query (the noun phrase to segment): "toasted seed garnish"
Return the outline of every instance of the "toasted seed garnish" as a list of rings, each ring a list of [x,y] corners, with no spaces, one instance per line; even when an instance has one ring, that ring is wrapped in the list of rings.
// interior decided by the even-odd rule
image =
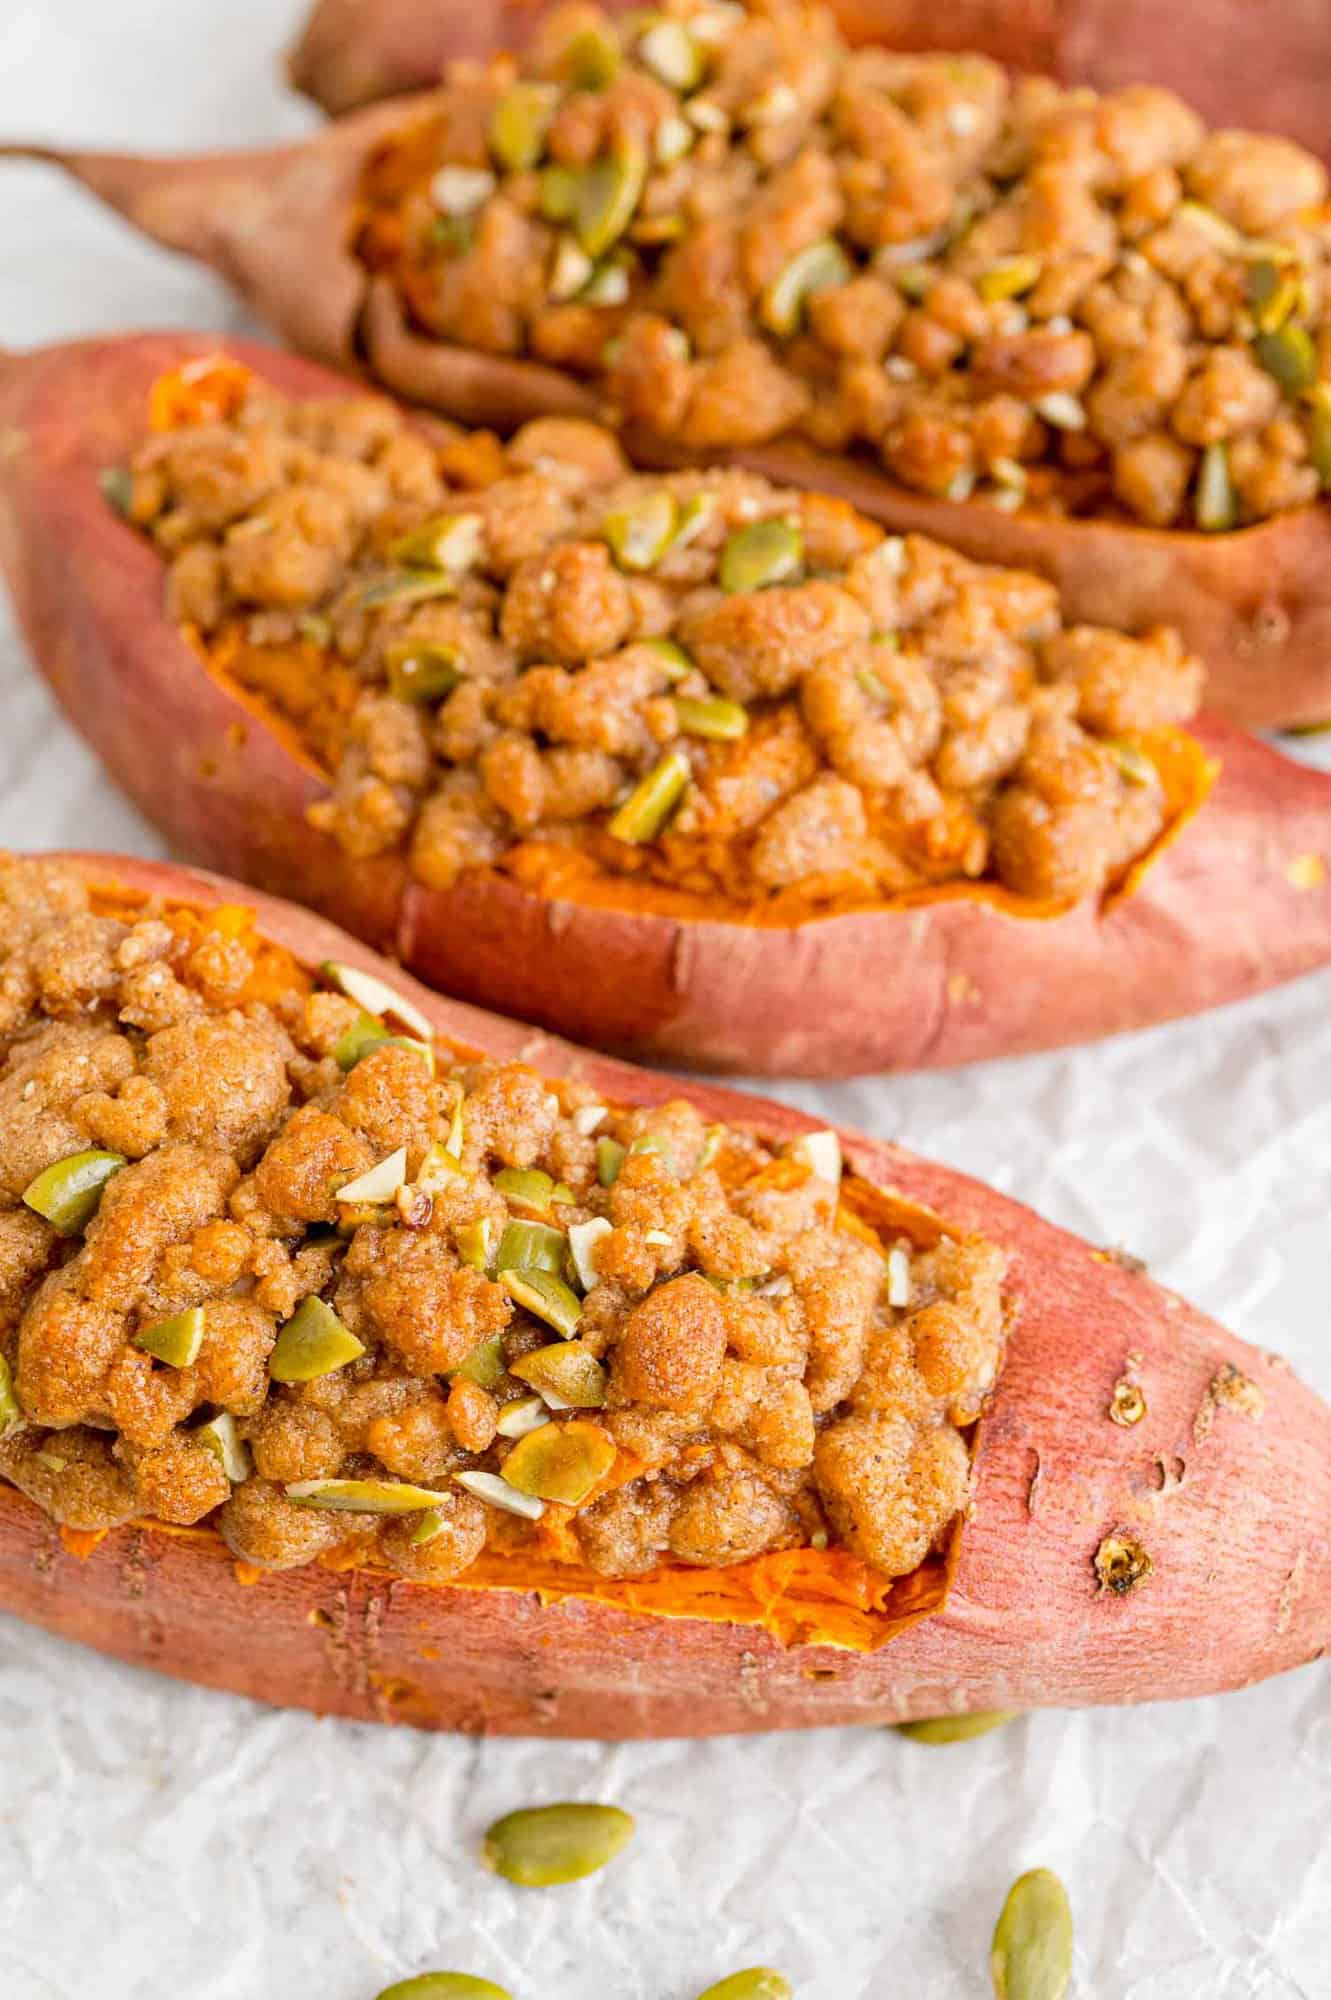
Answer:
[[[1145,1417],[1147,1408],[1146,1400],[1140,1385],[1125,1375],[1115,1383],[1109,1408],[1109,1415],[1112,1421],[1124,1428],[1133,1427]]]
[[[34,1178],[23,1191],[22,1199],[25,1205],[48,1221],[63,1236],[73,1236],[82,1232],[95,1214],[108,1181],[128,1164],[126,1158],[120,1154],[100,1149],[86,1149],[54,1162]]]
[[[407,1148],[403,1146],[335,1191],[334,1200],[339,1204],[377,1203],[391,1201],[406,1180]]]
[[[646,179],[648,163],[641,145],[625,143],[615,152],[592,162],[579,177],[572,218],[579,243],[586,255],[597,261],[621,238],[632,219]]]
[[[514,1811],[495,1822],[484,1837],[483,1855],[487,1865],[496,1873],[521,1886],[552,1886],[582,1879],[600,1870],[622,1850],[634,1832],[633,1817],[617,1808],[587,1803],[564,1803]]]
[[[1226,445],[1217,442],[1207,446],[1203,452],[1197,476],[1194,505],[1197,524],[1204,532],[1224,532],[1236,526],[1238,518],[1238,495],[1231,478]]]
[[[678,725],[682,733],[716,741],[736,741],[747,734],[750,720],[747,710],[739,703],[721,696],[697,697],[676,696],[673,704]]]
[[[512,1219],[504,1227],[496,1258],[496,1271],[532,1269],[562,1275],[569,1252],[569,1240],[562,1231],[543,1223],[521,1219]]]
[[[389,646],[384,654],[389,692],[400,701],[423,704],[440,701],[451,692],[463,678],[458,650],[452,646],[406,641]]]
[[[324,961],[320,967],[321,974],[329,983],[371,1015],[397,1019],[427,1041],[433,1037],[432,1023],[421,1009],[394,988],[374,974],[355,966],[336,961]]]
[[[1016,1718],[1018,1711],[979,1711],[968,1714],[946,1715],[910,1721],[895,1725],[897,1733],[912,1740],[928,1744],[946,1744],[974,1739],[984,1735]]]
[[[1312,387],[1318,378],[1318,361],[1316,345],[1306,328],[1294,322],[1288,322],[1269,332],[1259,333],[1252,342],[1255,358],[1288,396],[1295,396]]]
[[[513,1300],[567,1339],[576,1332],[582,1313],[581,1302],[571,1288],[557,1275],[538,1268],[501,1271],[500,1281]]]
[[[1143,1545],[1125,1531],[1120,1530],[1101,1541],[1093,1559],[1095,1572],[1102,1589],[1124,1596],[1149,1579],[1154,1567],[1153,1560]]]
[[[562,1182],[556,1183],[550,1175],[538,1169],[503,1168],[494,1174],[493,1187],[511,1202],[534,1211],[539,1215],[545,1213],[552,1202],[572,1203],[574,1198],[570,1189]]]
[[[493,1218],[485,1217],[459,1225],[455,1234],[458,1253],[463,1263],[475,1269],[489,1271],[496,1253],[495,1245],[497,1228]]]
[[[508,1438],[521,1438],[550,1422],[550,1411],[541,1396],[534,1394],[506,1404],[501,1411],[496,1426],[498,1434]]]
[[[617,1178],[627,1150],[622,1143],[608,1136],[597,1138],[596,1148],[598,1181],[602,1187],[612,1186]]]
[[[606,514],[601,529],[619,566],[630,571],[649,571],[660,561],[674,540],[679,514],[678,501],[667,488],[638,496],[629,503]]]
[[[989,1962],[996,2000],[1062,2000],[1071,1977],[1073,1942],[1072,1916],[1066,1892],[1059,1878],[1049,1869],[1036,1869],[1020,1876],[1010,1890],[994,1931]]]
[[[190,1365],[196,1360],[201,1347],[204,1333],[204,1311],[202,1307],[194,1307],[144,1327],[134,1336],[134,1344],[152,1357],[173,1368],[182,1368]]]
[[[287,1498],[298,1504],[329,1511],[364,1512],[380,1515],[397,1515],[421,1512],[447,1503],[448,1495],[435,1490],[385,1479],[344,1479],[328,1478],[294,1482],[284,1487]]]
[[[737,1972],[710,1986],[699,1996],[699,2000],[792,2000],[793,1989],[782,1974],[770,1968],[754,1967]]]
[[[498,100],[491,117],[488,136],[492,153],[506,170],[516,172],[526,171],[536,165],[543,151],[546,132],[557,107],[559,93],[557,89],[539,82],[519,81],[510,86]]]
[[[471,1381],[488,1390],[494,1387],[505,1372],[502,1336],[495,1334],[480,1342],[450,1374],[449,1379]]]
[[[692,771],[687,758],[678,751],[671,751],[645,776],[619,807],[608,823],[607,830],[612,837],[628,844],[642,844],[652,840],[661,832],[681,801],[691,781]]]
[[[315,1295],[310,1295],[301,1303],[296,1312],[281,1328],[269,1359],[269,1378],[279,1382],[301,1382],[317,1379],[330,1373],[365,1353],[364,1346],[324,1301]]]
[[[537,1497],[525,1494],[509,1484],[500,1476],[480,1470],[467,1470],[454,1474],[457,1483],[486,1504],[531,1520],[539,1520],[544,1512],[544,1503]]]
[[[584,1223],[570,1225],[567,1241],[577,1279],[584,1292],[592,1290],[599,1280],[595,1258],[597,1244],[612,1232],[613,1225],[606,1217],[596,1217]]]
[[[214,1454],[231,1483],[236,1484],[247,1478],[252,1468],[248,1447],[240,1437],[234,1417],[224,1411],[191,1433],[195,1440]]]
[[[754,591],[796,577],[801,569],[804,557],[803,536],[789,521],[768,519],[754,522],[732,533],[722,549],[718,569],[718,579],[723,590],[732,594]]]
[[[459,1972],[430,1972],[395,1983],[377,1996],[377,2000],[513,2000],[509,1991],[485,1979]]]
[[[24,1420],[22,1411],[13,1388],[12,1375],[8,1360],[0,1353],[0,1440],[23,1425]]]
[[[617,1449],[609,1434],[595,1424],[574,1419],[564,1424],[539,1427],[519,1440],[503,1462],[503,1479],[518,1490],[544,1500],[575,1507],[581,1505],[614,1463]]]
[[[807,299],[817,292],[844,284],[852,274],[852,265],[835,238],[826,238],[809,245],[792,257],[763,293],[758,313],[764,325],[779,336],[788,337],[797,332],[803,318]]]

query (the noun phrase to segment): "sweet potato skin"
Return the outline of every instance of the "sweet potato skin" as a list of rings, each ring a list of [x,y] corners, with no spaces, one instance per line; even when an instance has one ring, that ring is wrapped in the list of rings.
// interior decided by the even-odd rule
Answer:
[[[785,1648],[758,1628],[637,1614],[572,1597],[542,1606],[532,1592],[420,1586],[372,1572],[301,1569],[242,1586],[219,1539],[140,1526],[113,1532],[90,1554],[76,1554],[28,1501],[0,1488],[0,1607],[121,1658],[273,1702],[351,1716],[470,1731],[617,1738],[886,1721],[941,1711],[1141,1701],[1221,1691],[1320,1657],[1331,1638],[1331,1411],[1279,1362],[1241,1343],[1144,1275],[1056,1229],[1008,1198],[892,1146],[844,1134],[848,1161],[863,1178],[1005,1244],[1019,1320],[977,1449],[975,1502],[947,1607],[871,1654],[820,1646]],[[619,1101],[658,1102],[679,1086],[426,992],[392,973],[452,1042],[582,1080]],[[205,906],[246,896],[236,885],[174,866],[92,855],[73,857],[95,883]],[[252,896],[262,931],[307,963],[331,956],[373,966],[373,956],[306,911]],[[811,1123],[793,1110],[703,1086],[690,1090],[705,1115],[792,1137]],[[1098,1584],[1093,1561],[1104,1538],[1127,1534],[1152,1558],[1152,1574],[1121,1596]],[[1148,1413],[1133,1429],[1110,1421],[1109,1400],[1130,1356]]]
[[[1106,90],[1143,79],[1178,90],[1210,123],[1282,130],[1323,156],[1331,150],[1327,93],[1331,78],[1331,20],[1324,0],[1279,0],[1264,6],[1249,0],[1184,0],[1165,8],[1156,0],[951,0],[943,7],[920,0],[833,0],[832,10],[850,39],[908,49],[976,50],[1005,63]],[[455,0],[318,0],[286,62],[291,83],[332,113],[341,113],[384,96],[430,85],[452,58],[482,59],[495,51],[521,46],[538,11],[535,0],[491,0],[491,4],[460,7]],[[609,0],[610,12],[626,0]]]
[[[388,280],[370,280],[352,252],[354,195],[366,160],[387,135],[412,119],[415,99],[389,99],[336,122],[300,144],[263,153],[178,161],[0,145],[0,153],[43,158],[63,169],[156,241],[202,260],[220,272],[254,311],[305,354],[336,367],[361,370],[391,391],[448,416],[505,429],[542,414],[603,416],[589,387],[543,363],[492,356],[424,339],[407,326]],[[840,494],[893,528],[935,532],[973,556],[1038,569],[1060,583],[1069,617],[1139,630],[1168,619],[1207,663],[1211,705],[1217,713],[1248,728],[1319,723],[1331,715],[1331,505],[1324,501],[1223,536],[1000,511],[980,503],[936,501],[898,485],[871,458],[822,454],[792,439],[732,453],[736,463]],[[682,462],[657,439],[638,435],[625,441],[643,463]]]
[[[443,892],[410,878],[400,855],[355,865],[306,822],[305,809],[324,789],[319,775],[243,696],[208,673],[163,612],[160,559],[101,499],[95,474],[126,453],[140,431],[150,382],[190,354],[225,349],[290,393],[334,393],[348,386],[299,360],[247,343],[164,335],[85,343],[33,356],[0,372],[0,425],[15,443],[0,470],[0,556],[36,657],[66,711],[137,803],[188,857],[314,906],[451,993],[639,1057],[754,1074],[835,1074],[952,1064],[1092,1038],[1228,1001],[1289,978],[1331,959],[1331,781],[1220,725],[1207,724],[1202,738],[1223,769],[1212,798],[1127,895],[1048,919],[1021,916],[968,892],[906,908],[854,912],[787,927],[672,916],[621,903],[551,900],[505,876],[477,871]]]

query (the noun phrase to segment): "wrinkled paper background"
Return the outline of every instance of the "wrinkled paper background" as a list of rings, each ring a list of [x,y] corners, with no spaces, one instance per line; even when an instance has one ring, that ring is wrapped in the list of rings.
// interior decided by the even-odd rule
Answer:
[[[1331,1678],[1318,1666],[1227,1700],[1148,1710],[1036,1716],[974,1745],[928,1750],[881,1730],[621,1747],[437,1739],[275,1712],[118,1666],[0,1617],[0,1995],[17,2000],[367,2000],[392,1979],[432,1966],[470,1969],[535,2000],[684,2000],[732,1969],[761,1961],[784,1969],[802,2000],[962,2000],[985,1993],[988,1935],[1010,1879],[1044,1863],[1063,1874],[1076,1911],[1079,2000],[1310,2000],[1331,1992]],[[1144,1256],[1158,1275],[1331,1391],[1327,1200],[1331,1150],[1331,972],[1252,1004],[1094,1049],[935,1076],[783,1090],[810,1110],[911,1144],[1020,1194],[1062,1224]],[[296,0],[0,0],[0,132],[171,150],[259,142],[301,131],[309,115],[279,88],[273,58],[297,17]],[[3,168],[0,342],[18,346],[111,327],[241,325],[220,286],[130,235],[38,169]],[[53,711],[1,610],[0,843],[164,850]],[[476,1839],[502,1810],[563,1797],[614,1800],[639,1816],[637,1841],[606,1876],[546,1896],[512,1889],[477,1866]]]

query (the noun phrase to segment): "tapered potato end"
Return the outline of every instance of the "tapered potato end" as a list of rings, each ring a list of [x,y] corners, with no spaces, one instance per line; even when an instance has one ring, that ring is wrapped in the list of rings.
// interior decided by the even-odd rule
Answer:
[[[116,1656],[263,1699],[342,1715],[480,1732],[609,1737],[681,1735],[890,1720],[957,1710],[1117,1703],[1215,1693],[1319,1658],[1331,1642],[1331,1412],[1280,1363],[1241,1343],[1134,1268],[1069,1236],[1002,1195],[897,1148],[843,1135],[849,1165],[883,1192],[865,1210],[901,1218],[902,1202],[1004,1244],[1016,1318],[1003,1373],[980,1431],[972,1512],[947,1605],[872,1651],[782,1643],[760,1624],[635,1611],[634,1590],[574,1572],[507,1587],[492,1570],[482,1586],[421,1587],[375,1572],[317,1567],[242,1582],[219,1540],[207,1532],[125,1528],[97,1543],[61,1535],[28,1502],[0,1487],[0,1606]],[[392,976],[455,1045],[580,1079],[609,1100],[656,1103],[679,1086],[426,993],[395,971]],[[157,863],[74,856],[95,883],[206,905],[245,894],[233,884]],[[369,955],[308,912],[255,897],[261,930],[308,964],[330,956],[369,965]],[[811,1125],[788,1108],[699,1085],[689,1090],[702,1113],[788,1139]]]

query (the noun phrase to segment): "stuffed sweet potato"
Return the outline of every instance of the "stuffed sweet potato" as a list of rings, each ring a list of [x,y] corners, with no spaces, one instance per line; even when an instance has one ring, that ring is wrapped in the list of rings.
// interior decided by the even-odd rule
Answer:
[[[254,156],[169,162],[75,153],[49,154],[152,235],[214,263],[264,317],[317,359],[362,363],[378,381],[442,412],[509,427],[537,414],[610,414],[642,463],[735,463],[846,497],[895,527],[935,533],[979,558],[1034,565],[1057,583],[1071,615],[1140,632],[1168,618],[1207,662],[1216,710],[1248,724],[1308,723],[1331,710],[1327,481],[1331,476],[1331,382],[1326,378],[1327,188],[1323,164],[1285,139],[1207,128],[1177,97],[1145,85],[1097,99],[1005,73],[988,60],[849,49],[827,15],[786,0],[731,13],[684,1],[660,23],[549,26],[516,75],[510,62],[457,71],[439,92],[371,108],[304,144]]]
[[[87,344],[10,362],[0,389],[11,449],[0,477],[0,552],[34,650],[64,707],[144,810],[191,856],[324,910],[443,989],[597,1043],[716,1069],[820,1073],[952,1063],[1086,1038],[1238,997],[1331,957],[1327,779],[1222,726],[1176,727],[1196,698],[1197,670],[1165,632],[1145,642],[1061,624],[1053,592],[1035,577],[979,569],[915,537],[897,543],[843,507],[735,474],[627,479],[612,438],[583,423],[537,421],[506,447],[487,434],[410,427],[391,406],[309,366],[256,347],[163,336]],[[774,552],[785,580],[760,590],[734,570]],[[652,569],[645,544],[666,516],[676,544]]]
[[[180,868],[88,855],[8,862],[0,879],[5,1041],[0,1100],[4,1300],[0,1389],[0,1606],[122,1657],[276,1702],[439,1727],[612,1737],[743,1730],[1003,1707],[1131,1701],[1216,1691],[1320,1657],[1331,1634],[1331,1412],[1272,1359],[1238,1342],[1127,1264],[1054,1229],[1011,1200],[892,1146],[820,1131],[785,1108],[640,1073],[427,993],[310,914]]]
[[[1153,0],[1009,0],[949,0],[944,7],[917,0],[833,0],[832,12],[851,43],[877,42],[897,50],[971,50],[1012,66],[1107,91],[1143,79],[1180,91],[1210,122],[1278,130],[1323,155],[1331,151],[1327,100],[1331,63],[1324,0],[1282,0],[1258,7],[1249,0],[1183,0],[1165,8]],[[534,36],[541,13],[535,0],[496,0],[463,8],[451,0],[317,0],[287,60],[291,82],[331,113],[339,114],[392,94],[428,88],[458,59],[483,60],[496,52],[521,48]],[[610,0],[606,13],[626,12],[620,0]]]

